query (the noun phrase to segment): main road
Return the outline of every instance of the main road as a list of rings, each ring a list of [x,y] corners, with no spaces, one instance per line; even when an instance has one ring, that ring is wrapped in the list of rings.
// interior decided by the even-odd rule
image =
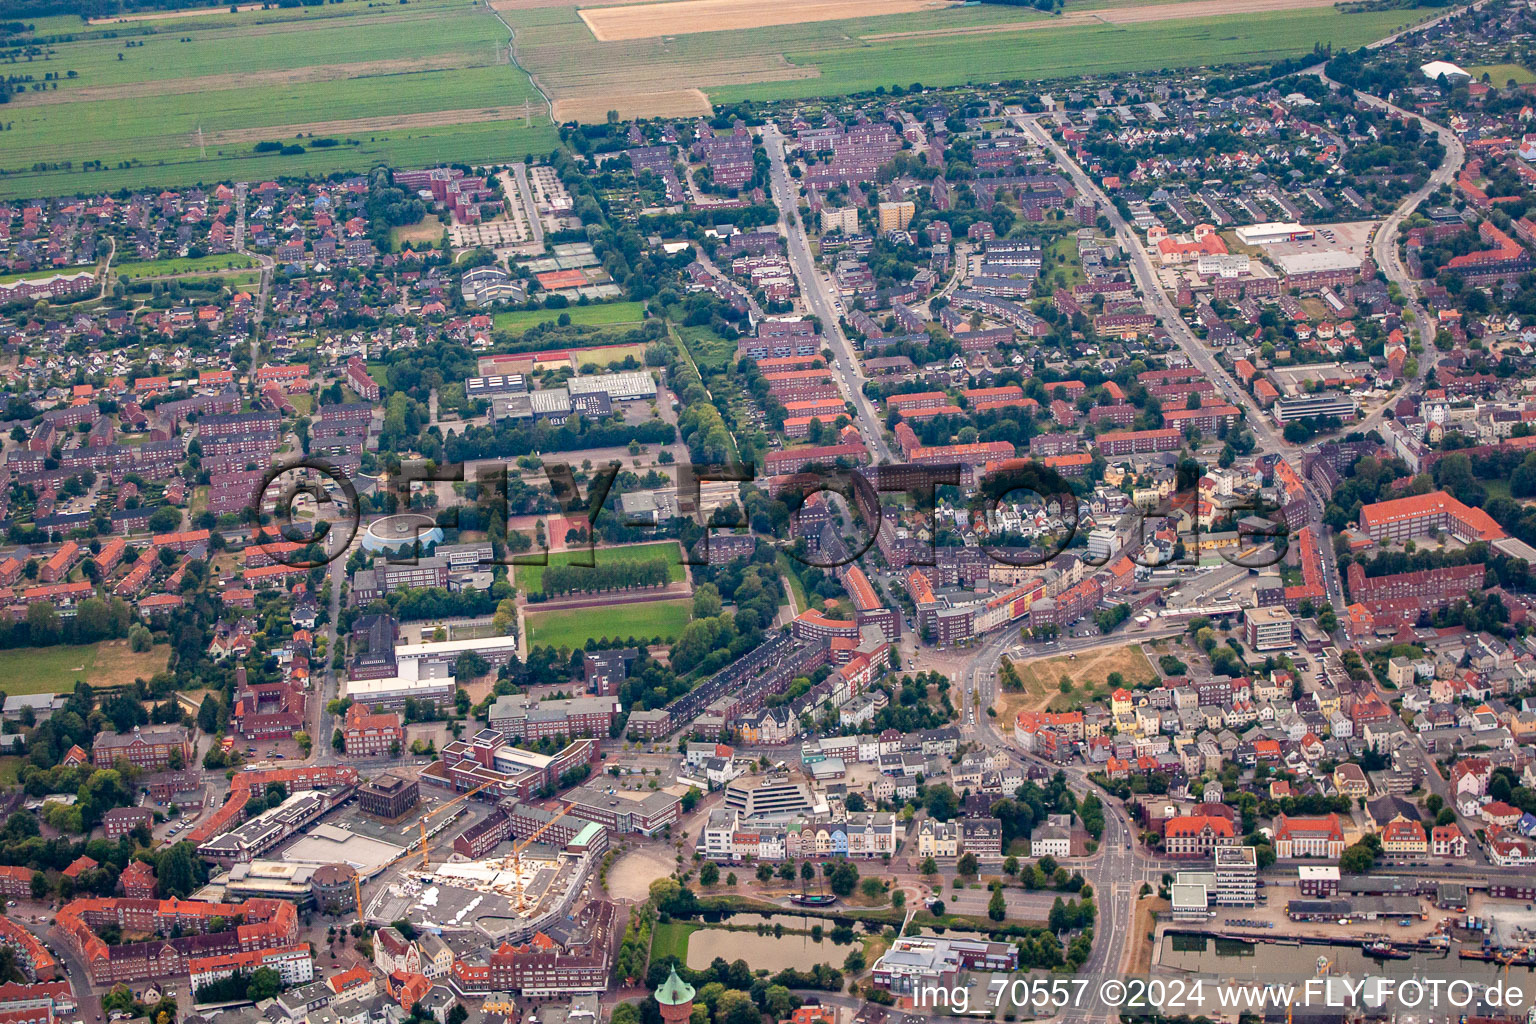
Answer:
[[[1445,150],[1445,156],[1423,184],[1401,202],[1375,230],[1372,240],[1372,259],[1401,293],[1418,333],[1423,352],[1419,360],[1418,381],[1427,376],[1438,361],[1438,352],[1434,345],[1435,324],[1420,301],[1417,284],[1404,267],[1397,251],[1397,235],[1403,222],[1431,193],[1455,180],[1465,161],[1465,148],[1457,135],[1450,129],[1367,93],[1355,91],[1356,98],[1365,105],[1386,111],[1396,117],[1418,123],[1423,129],[1436,135]],[[1378,426],[1392,403],[1390,399],[1352,429],[1367,432]],[[1348,91],[1349,87],[1328,78],[1323,67],[1318,67],[1314,73],[1331,87]],[[1403,384],[1404,389],[1417,382],[1411,379]]]
[[[863,392],[864,377],[852,346],[842,329],[839,300],[835,296],[830,276],[818,270],[802,218],[798,214],[799,185],[789,174],[785,157],[785,137],[770,121],[763,131],[763,142],[770,160],[770,184],[773,198],[779,210],[779,230],[786,236],[791,267],[807,308],[821,323],[823,346],[832,352],[834,376],[845,398],[855,408],[855,420],[864,443],[876,464],[896,461],[883,435],[881,423],[873,403]]]

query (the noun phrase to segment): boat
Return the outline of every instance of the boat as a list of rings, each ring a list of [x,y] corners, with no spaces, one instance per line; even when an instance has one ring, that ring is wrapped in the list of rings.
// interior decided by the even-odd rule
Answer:
[[[801,905],[819,907],[830,906],[836,902],[838,896],[828,893],[792,893],[787,897],[791,902]]]
[[[1381,960],[1406,960],[1411,958],[1411,952],[1397,949],[1390,942],[1382,941],[1375,941],[1363,945],[1362,950],[1369,957]]]

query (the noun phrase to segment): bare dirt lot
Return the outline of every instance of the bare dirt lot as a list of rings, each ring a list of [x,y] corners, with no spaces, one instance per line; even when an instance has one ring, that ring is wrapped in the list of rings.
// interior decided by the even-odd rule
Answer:
[[[1174,0],[1174,2],[1142,4],[1073,12],[1049,19],[913,31],[864,35],[859,38],[868,42],[907,38],[922,38],[996,33],[1108,24],[1118,25],[1220,16],[1267,13],[1334,6],[1335,0]]]
[[[650,883],[671,873],[675,866],[675,855],[665,847],[648,846],[638,848],[624,854],[613,863],[608,872],[606,888],[610,896],[616,900],[642,901],[648,897]]]
[[[712,106],[701,89],[681,89],[647,93],[628,93],[622,96],[600,95],[557,99],[554,103],[554,120],[558,123],[573,121],[592,123],[604,120],[609,110],[617,110],[621,120],[639,117],[684,117],[707,116],[712,112]]]
[[[775,4],[764,4],[757,0],[673,0],[669,2],[627,5],[579,10],[580,15],[597,40],[605,42],[734,29],[752,29],[773,26],[935,10],[951,6],[946,0],[788,0]]]

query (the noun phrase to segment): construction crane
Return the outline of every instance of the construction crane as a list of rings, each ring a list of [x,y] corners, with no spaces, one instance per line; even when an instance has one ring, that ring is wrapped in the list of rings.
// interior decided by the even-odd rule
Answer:
[[[496,782],[486,782],[443,804],[422,816],[419,821],[420,829],[419,852],[421,856],[423,870],[429,866],[425,824],[426,820],[470,798]],[[360,889],[360,879],[354,874],[354,893],[359,924],[365,924]],[[408,846],[386,864],[387,868],[413,855],[416,851]]]
[[[510,856],[514,873],[514,891],[519,911],[526,909],[525,895],[520,880],[521,862],[520,855],[523,850],[538,840],[540,836],[568,813],[568,805],[559,810],[546,822],[538,827],[525,839],[515,845]]]
[[[421,867],[425,870],[429,865],[426,830],[425,825],[427,820],[473,796],[496,783],[492,782],[485,782],[425,814],[419,819],[420,835],[420,852],[422,860]]]
[[[1496,956],[1497,961],[1503,965],[1503,975],[1506,982],[1512,964],[1517,961],[1525,958],[1531,953],[1531,947],[1527,947],[1501,955]]]

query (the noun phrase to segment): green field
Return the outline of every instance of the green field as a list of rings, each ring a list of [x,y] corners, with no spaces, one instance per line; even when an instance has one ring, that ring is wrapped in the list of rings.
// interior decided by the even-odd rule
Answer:
[[[1471,66],[1466,69],[1479,82],[1486,73],[1492,86],[1501,88],[1506,86],[1512,79],[1518,86],[1536,82],[1536,73],[1525,67],[1517,64],[1501,63],[1502,64]]]
[[[6,145],[0,152],[0,198],[226,180],[259,180],[280,175],[368,169],[381,161],[400,166],[508,159],[551,149],[557,140],[541,98],[521,69],[506,62],[507,30],[485,5],[464,0],[416,0],[385,6],[350,0],[321,7],[220,13],[90,28],[78,21],[74,39],[52,44],[46,61],[26,65],[32,75],[59,74],[46,91],[18,93],[6,107]],[[286,156],[253,152],[260,140],[304,145],[306,152]],[[533,125],[524,127],[523,101],[529,102]],[[336,145],[316,147],[313,138],[335,139]]]
[[[661,541],[652,543],[597,549],[592,553],[597,565],[647,561],[663,558],[668,564],[668,582],[680,582],[685,578],[680,549],[676,541]],[[541,591],[544,565],[517,565],[514,569],[514,586],[525,594]],[[569,565],[587,557],[588,552],[584,550],[550,552],[549,561],[550,565]]]
[[[514,332],[524,332],[544,322],[557,323],[561,314],[568,314],[571,324],[586,326],[607,326],[640,322],[644,316],[644,303],[636,301],[621,301],[569,307],[565,309],[526,310],[497,313],[493,316],[495,330]]]
[[[689,939],[693,933],[701,929],[703,925],[691,922],[674,920],[654,925],[651,953],[651,962],[657,962],[673,956],[681,963],[686,963]]]
[[[184,257],[125,263],[113,267],[114,273],[123,278],[136,278],[208,274],[224,270],[239,270],[248,269],[258,266],[253,258],[236,253],[198,257]]]
[[[691,618],[692,600],[681,599],[619,605],[608,608],[588,608],[564,611],[525,612],[529,646],[582,648],[588,639],[608,638],[649,640],[658,636],[665,642],[675,641]]]
[[[724,339],[708,325],[691,326],[677,326],[676,331],[696,364],[701,371],[724,369],[734,361],[738,343]]]
[[[166,668],[170,649],[161,645],[143,653],[131,653],[125,641],[111,641],[98,644],[0,650],[0,690],[9,695],[72,692],[77,681],[84,681],[95,687],[117,687],[132,684],[135,678],[147,679]]]
[[[1359,46],[1433,13],[1429,8],[1348,14],[1329,8],[1250,15],[1175,19],[1115,25],[1062,20],[1060,24],[1033,10],[1001,4],[983,4],[904,14],[606,42],[597,42],[573,5],[513,11],[505,15],[516,31],[518,59],[558,101],[699,88],[715,103],[842,95],[897,84],[953,85],[1015,80],[1067,79],[1106,72],[1159,70],[1167,67],[1265,61],[1310,51],[1315,42],[1333,43],[1335,48]],[[1098,6],[1130,6],[1124,0],[1080,3],[1070,0],[1067,14]]]
[[[21,280],[37,279],[51,277],[61,273],[72,274],[82,271],[94,271],[94,267],[82,265],[56,269],[50,269],[0,274],[0,284],[8,284]]]
[[[825,96],[863,91],[899,83],[952,85],[1014,79],[1037,80],[1130,71],[1151,71],[1169,67],[1266,61],[1310,51],[1315,41],[1332,42],[1336,48],[1357,46],[1381,37],[1424,16],[1426,11],[1391,11],[1347,15],[1330,9],[1249,16],[1216,17],[1097,27],[1068,27],[1031,31],[904,39],[784,53],[792,66],[816,68],[816,76],[787,81],[706,89],[713,102]]]

